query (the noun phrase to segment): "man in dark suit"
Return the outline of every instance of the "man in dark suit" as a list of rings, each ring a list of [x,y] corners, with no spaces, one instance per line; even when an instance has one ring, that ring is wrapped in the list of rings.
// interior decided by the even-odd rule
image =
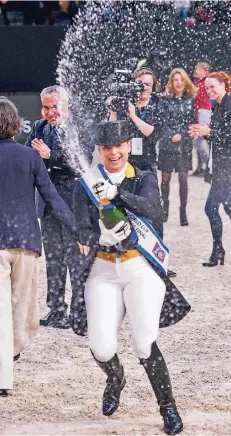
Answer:
[[[40,319],[40,324],[44,326],[50,326],[60,328],[70,328],[70,323],[67,314],[67,305],[65,301],[65,294],[67,267],[69,270],[73,296],[77,289],[79,280],[79,263],[78,259],[80,253],[73,235],[66,226],[61,224],[56,218],[52,210],[49,206],[45,206],[41,197],[37,197],[37,207],[38,217],[41,218],[41,226],[44,250],[45,251],[47,272],[47,304],[50,310],[44,319]],[[72,209],[72,199],[74,186],[79,174],[71,168],[60,144],[60,136],[66,136],[62,127],[68,114],[68,97],[65,89],[60,86],[51,86],[43,90],[41,94],[42,108],[45,119],[36,121],[34,124],[26,145],[36,149],[40,154],[43,159],[48,171],[51,180],[55,186],[59,194],[67,205]]]
[[[42,248],[41,235],[35,207],[35,187],[37,189],[47,207],[52,208],[56,219],[68,228],[75,234],[75,223],[73,214],[58,194],[48,175],[47,170],[38,152],[15,142],[13,137],[19,133],[21,121],[16,108],[13,103],[4,97],[0,97],[0,235],[0,365],[0,396],[8,396],[8,390],[13,389],[13,356],[17,357],[25,348],[29,346],[39,327],[37,289],[37,279],[38,259],[41,254]]]

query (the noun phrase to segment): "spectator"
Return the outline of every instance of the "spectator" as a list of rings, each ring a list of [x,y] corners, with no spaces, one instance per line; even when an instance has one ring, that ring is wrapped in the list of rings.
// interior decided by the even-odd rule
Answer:
[[[177,14],[183,18],[186,18],[188,16],[188,12],[190,8],[190,0],[174,0],[174,6],[176,10]]]
[[[196,23],[211,23],[213,20],[213,3],[215,2],[209,1],[192,1],[191,4],[189,11],[189,16],[194,16]]]
[[[5,25],[12,25],[10,24],[17,25],[23,25],[23,12],[24,2],[22,1],[14,1],[2,0],[1,3],[1,8],[3,19]]]
[[[26,1],[24,7],[24,24],[27,25],[31,25],[34,23],[38,25],[44,24],[45,22],[45,13],[43,5],[44,2],[36,1]]]
[[[210,73],[206,79],[206,89],[211,98],[215,100],[213,108],[210,127],[204,123],[197,124],[190,126],[190,133],[192,137],[205,136],[209,136],[210,148],[210,160],[208,164],[208,168],[212,181],[211,188],[205,206],[205,212],[209,219],[210,223],[213,241],[213,249],[210,257],[208,261],[203,263],[203,267],[216,267],[219,263],[224,266],[225,252],[222,242],[223,226],[219,211],[220,205],[222,204],[227,215],[231,218],[231,149],[230,145],[231,129],[231,77],[224,71]]]
[[[80,260],[80,254],[73,233],[65,226],[58,222],[51,208],[45,205],[39,196],[37,204],[38,217],[41,218],[41,226],[47,269],[47,304],[50,310],[44,319],[40,320],[40,325],[66,329],[70,327],[69,316],[67,316],[67,304],[65,301],[65,295],[67,267],[69,270],[73,294],[72,301],[74,296],[78,293],[78,289],[80,277],[85,267],[82,262],[83,269],[79,268]],[[43,158],[51,179],[60,195],[66,204],[72,209],[72,198],[77,176],[77,172],[72,169],[69,161],[61,146],[66,139],[65,134],[65,125],[68,115],[68,95],[64,88],[54,85],[43,90],[41,94],[41,99],[43,108],[43,112],[45,119],[35,121],[27,141],[26,145],[39,151],[41,157]]]
[[[195,77],[194,84],[197,88],[197,92],[195,97],[194,104],[195,115],[199,123],[202,122],[209,124],[211,119],[211,101],[206,91],[205,82],[206,78],[209,74],[211,69],[209,64],[206,62],[200,62],[195,66],[194,77]],[[196,149],[198,158],[198,167],[194,175],[204,174],[207,165],[209,152],[208,149],[208,144],[203,137],[199,137],[194,141],[194,145]]]
[[[186,209],[188,193],[188,172],[192,167],[192,147],[193,143],[188,133],[188,128],[194,119],[194,114],[193,110],[194,104],[193,100],[196,90],[187,73],[182,68],[175,68],[170,74],[166,87],[165,95],[161,100],[159,105],[160,115],[160,120],[162,120],[162,132],[159,144],[159,154],[158,167],[162,172],[162,176],[161,191],[164,204],[164,221],[168,221],[169,209],[169,197],[171,174],[173,171],[178,172],[179,176],[180,212],[180,222],[181,226],[188,226],[188,222],[186,213]]]

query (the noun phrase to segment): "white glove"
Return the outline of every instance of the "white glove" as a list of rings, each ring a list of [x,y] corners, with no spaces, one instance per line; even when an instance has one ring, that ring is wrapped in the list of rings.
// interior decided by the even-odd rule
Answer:
[[[100,200],[105,199],[111,200],[116,196],[118,191],[117,186],[112,184],[108,181],[103,178],[101,179],[99,179],[97,183],[93,188],[94,192],[99,198]],[[96,185],[101,185],[99,186],[95,187],[97,186]]]
[[[124,240],[130,235],[131,231],[131,227],[129,223],[124,221],[121,221],[115,225],[112,229],[107,229],[101,219],[99,219],[99,225],[101,233],[100,239],[99,240],[99,244],[102,246],[107,246],[105,247],[113,246],[119,243]]]

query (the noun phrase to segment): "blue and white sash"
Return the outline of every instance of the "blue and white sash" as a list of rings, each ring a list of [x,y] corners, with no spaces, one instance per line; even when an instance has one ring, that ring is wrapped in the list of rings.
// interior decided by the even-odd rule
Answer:
[[[125,210],[133,227],[136,232],[138,239],[135,246],[145,257],[155,265],[163,272],[167,274],[169,255],[169,251],[161,239],[158,234],[145,218],[138,216],[126,209]],[[99,210],[100,206],[100,202],[94,192],[93,187],[98,181],[102,177],[106,180],[112,183],[104,169],[103,165],[99,164],[88,171],[80,178],[80,182],[92,201]]]

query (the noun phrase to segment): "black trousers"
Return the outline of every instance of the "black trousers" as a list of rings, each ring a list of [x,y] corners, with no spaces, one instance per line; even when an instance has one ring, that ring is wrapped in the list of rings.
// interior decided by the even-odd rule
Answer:
[[[219,212],[219,208],[222,203],[224,208],[224,210],[231,219],[231,180],[225,177],[224,181],[218,179],[213,180],[209,194],[206,203],[205,208],[205,212],[208,217],[210,222],[213,239],[213,243],[218,246],[222,245],[222,228],[223,230],[222,221]]]
[[[46,259],[47,277],[47,304],[49,308],[56,310],[63,311],[67,308],[67,304],[65,302],[65,294],[67,269],[69,269],[72,291],[78,286],[77,279],[77,270],[80,253],[78,249],[75,235],[69,231],[69,229],[62,225],[54,215],[52,211],[45,209],[45,213],[41,220],[41,225],[43,244]]]
[[[46,206],[44,211],[44,215],[41,219],[41,226],[43,245],[45,254],[47,273],[47,303],[48,307],[55,310],[62,311],[66,309],[67,305],[65,301],[65,294],[67,270],[69,270],[72,292],[72,301],[73,299],[73,295],[77,292],[83,271],[85,267],[83,257],[80,252],[77,243],[76,235],[63,225],[60,222],[55,216],[51,208]],[[70,208],[72,211],[72,200],[75,181],[67,180],[62,178],[55,186],[59,194],[65,202]]]

